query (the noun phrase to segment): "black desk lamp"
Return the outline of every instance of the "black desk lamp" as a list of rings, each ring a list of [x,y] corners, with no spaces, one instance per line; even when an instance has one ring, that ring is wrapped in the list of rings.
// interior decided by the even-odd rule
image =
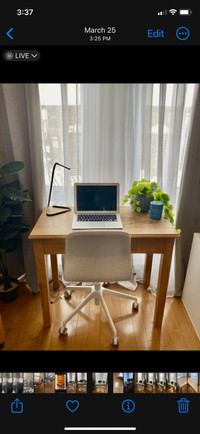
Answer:
[[[70,168],[61,164],[56,162],[53,167],[51,178],[50,187],[48,202],[47,206],[46,215],[48,216],[52,216],[64,213],[70,211],[71,211],[71,209],[70,207],[66,207],[62,206],[53,205],[53,208],[59,208],[63,210],[58,212],[53,213],[49,213],[48,208],[49,210],[50,204],[51,196],[53,184],[54,174],[56,166],[57,165],[58,165],[66,169],[70,170]]]

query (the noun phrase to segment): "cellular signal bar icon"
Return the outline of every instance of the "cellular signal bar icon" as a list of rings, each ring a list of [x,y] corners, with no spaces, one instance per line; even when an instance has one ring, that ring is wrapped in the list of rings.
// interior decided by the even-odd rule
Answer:
[[[167,15],[167,9],[163,10],[157,13],[157,15]]]

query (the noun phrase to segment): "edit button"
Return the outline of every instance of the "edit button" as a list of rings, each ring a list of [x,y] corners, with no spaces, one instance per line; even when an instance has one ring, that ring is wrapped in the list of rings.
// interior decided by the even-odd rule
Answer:
[[[152,29],[148,29],[148,38],[162,38],[166,37],[164,35],[164,30],[158,29],[154,30]]]

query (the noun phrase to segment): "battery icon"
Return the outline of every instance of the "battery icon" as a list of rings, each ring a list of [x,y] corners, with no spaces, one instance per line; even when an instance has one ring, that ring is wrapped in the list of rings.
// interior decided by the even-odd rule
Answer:
[[[192,10],[190,9],[180,9],[179,12],[180,15],[183,16],[188,16],[192,14]]]

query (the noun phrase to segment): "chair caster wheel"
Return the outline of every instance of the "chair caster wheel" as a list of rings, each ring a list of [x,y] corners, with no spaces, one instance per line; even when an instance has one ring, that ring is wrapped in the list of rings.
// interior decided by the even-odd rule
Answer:
[[[139,309],[139,303],[138,302],[134,302],[132,305],[132,310],[134,310],[138,311]]]
[[[71,297],[72,291],[70,290],[66,290],[64,294],[64,298],[67,299]]]
[[[59,329],[59,334],[65,336],[67,335],[67,330],[69,330],[65,327],[61,326]]]
[[[117,337],[113,337],[112,340],[112,345],[114,346],[118,346],[119,344],[119,338]]]

